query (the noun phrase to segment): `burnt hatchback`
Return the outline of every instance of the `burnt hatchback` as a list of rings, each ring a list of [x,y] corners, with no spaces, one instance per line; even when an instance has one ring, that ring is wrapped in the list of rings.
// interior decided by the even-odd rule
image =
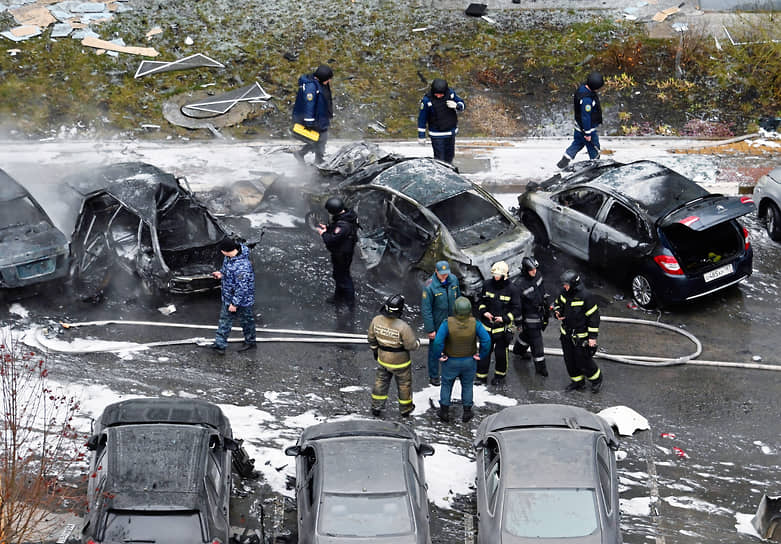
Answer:
[[[736,284],[751,276],[753,255],[748,232],[736,219],[755,210],[752,197],[733,197],[710,193],[688,178],[651,160],[626,164],[610,161],[590,161],[574,165],[544,182],[530,185],[519,199],[521,218],[542,245],[550,244],[608,272],[627,283],[637,304],[644,307],[690,301]]]

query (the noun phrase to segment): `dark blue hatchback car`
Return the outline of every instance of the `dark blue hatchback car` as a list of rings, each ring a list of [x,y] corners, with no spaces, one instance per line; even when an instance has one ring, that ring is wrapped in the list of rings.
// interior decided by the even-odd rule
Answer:
[[[643,307],[684,302],[701,297],[741,282],[751,274],[753,255],[748,232],[736,219],[753,211],[755,202],[748,196],[731,197],[710,193],[691,180],[668,168],[650,161],[642,161],[626,164],[610,161],[579,162],[541,184],[530,184],[526,192],[519,196],[520,212],[523,221],[542,245],[550,244],[611,273],[627,283],[637,304]]]

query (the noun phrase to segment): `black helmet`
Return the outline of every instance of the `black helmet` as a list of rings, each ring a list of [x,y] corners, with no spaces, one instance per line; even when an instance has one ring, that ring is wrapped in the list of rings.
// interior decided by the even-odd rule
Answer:
[[[463,317],[470,316],[472,311],[471,303],[469,299],[463,296],[456,298],[454,305],[454,315],[458,317]]]
[[[527,256],[522,259],[522,271],[527,274],[530,270],[538,268],[539,264],[537,260],[529,256]]]
[[[331,68],[327,65],[320,65],[313,74],[320,82],[324,82],[330,80],[333,76],[333,72]]]
[[[330,214],[335,215],[345,209],[344,201],[339,197],[335,196],[328,199],[325,204],[325,208]]]
[[[575,289],[580,283],[580,277],[578,273],[573,270],[569,269],[562,273],[560,280],[562,284],[568,284],[570,287],[570,289]]]
[[[602,87],[604,83],[603,77],[598,71],[592,71],[588,76],[586,83],[589,88],[593,91],[595,91]]]
[[[431,87],[431,93],[434,94],[440,94],[438,93],[444,94],[448,91],[448,83],[443,79],[437,78],[432,81]]]
[[[381,313],[386,316],[400,318],[404,310],[405,300],[401,294],[395,294],[386,299],[381,308]]]

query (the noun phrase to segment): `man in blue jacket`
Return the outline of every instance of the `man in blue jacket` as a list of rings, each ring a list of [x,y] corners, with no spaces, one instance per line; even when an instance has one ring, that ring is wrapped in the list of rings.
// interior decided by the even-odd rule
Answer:
[[[604,82],[601,74],[595,71],[588,75],[587,81],[582,84],[573,95],[573,100],[575,121],[574,136],[573,141],[557,164],[559,168],[563,169],[572,161],[577,153],[585,146],[591,160],[598,159],[600,155],[600,147],[597,128],[602,122],[602,111],[599,99],[596,91],[602,87]]]
[[[299,123],[308,128],[319,132],[319,141],[306,143],[302,148],[293,153],[297,160],[303,163],[305,155],[311,152],[315,153],[315,164],[322,162],[324,154],[330,122],[333,117],[333,106],[330,82],[334,73],[328,65],[320,65],[312,75],[302,75],[298,81],[298,90],[292,114],[292,123]]]
[[[455,300],[461,295],[458,279],[450,273],[449,262],[440,260],[436,265],[435,273],[426,282],[422,291],[421,310],[424,323],[424,329],[428,336],[430,342],[433,341],[440,326],[448,317],[454,314]],[[429,343],[428,362],[429,381],[431,385],[439,386],[441,382],[439,368],[439,353],[435,353]]]
[[[223,264],[220,271],[216,271],[211,274],[221,280],[222,292],[221,296],[222,302],[218,326],[214,343],[210,347],[220,355],[224,355],[227,347],[227,342],[235,317],[239,317],[245,341],[238,351],[245,351],[256,347],[256,331],[254,317],[255,287],[255,279],[254,272],[247,245],[240,244],[227,237],[220,245],[220,250],[224,257]]]
[[[433,79],[430,91],[421,100],[418,121],[418,142],[424,145],[427,125],[434,154],[434,158],[449,163],[453,162],[455,150],[455,137],[458,131],[457,125],[458,121],[457,113],[465,110],[465,103],[448,85],[444,79]]]

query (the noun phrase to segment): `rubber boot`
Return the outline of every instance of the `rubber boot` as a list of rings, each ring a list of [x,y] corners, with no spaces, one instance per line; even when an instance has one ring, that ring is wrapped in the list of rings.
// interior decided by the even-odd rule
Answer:
[[[449,406],[441,405],[440,405],[438,413],[438,418],[444,422],[450,422],[449,410]]]
[[[600,375],[596,380],[590,382],[591,388],[591,392],[594,393],[598,393],[600,390],[602,386],[603,378],[601,374]]]
[[[496,375],[492,378],[491,382],[491,386],[499,386],[504,385],[505,380],[505,376],[500,375]]]
[[[567,167],[571,160],[565,154],[558,162],[556,166],[560,169],[563,169]]]
[[[472,406],[463,406],[462,422],[467,422],[471,420],[474,416],[474,412],[473,411]]]
[[[535,362],[535,369],[536,373],[544,377],[545,377],[549,376],[545,361],[537,361],[539,362]]]

